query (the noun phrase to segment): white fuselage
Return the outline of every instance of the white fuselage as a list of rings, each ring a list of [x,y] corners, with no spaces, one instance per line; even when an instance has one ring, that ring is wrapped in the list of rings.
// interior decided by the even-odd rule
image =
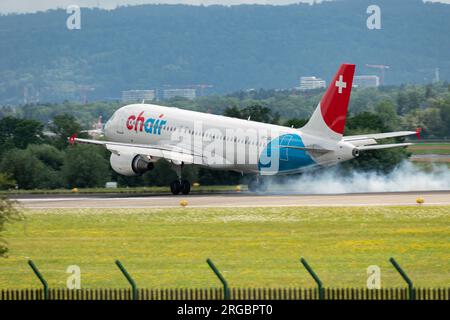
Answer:
[[[352,152],[353,146],[343,141],[306,133],[298,129],[211,114],[149,104],[131,104],[118,109],[105,126],[105,137],[110,141],[143,145],[157,145],[194,154],[197,160],[197,164],[207,167],[232,170],[249,173],[256,173],[264,175],[298,173],[314,167],[331,165],[353,158]],[[328,152],[315,152],[314,147],[321,148],[327,148]]]

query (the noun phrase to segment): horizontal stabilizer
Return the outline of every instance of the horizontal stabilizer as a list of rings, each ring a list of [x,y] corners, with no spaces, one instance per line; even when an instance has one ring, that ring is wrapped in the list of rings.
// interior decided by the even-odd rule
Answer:
[[[279,147],[283,147],[291,149],[302,150],[310,152],[312,152],[320,154],[326,153],[332,151],[332,150],[319,147],[311,146],[306,147],[292,146],[283,146],[283,145]]]
[[[375,139],[382,139],[398,137],[413,135],[417,134],[416,133],[415,131],[399,131],[397,132],[379,133],[371,134],[359,135],[349,136],[345,136],[343,137],[343,141],[351,142],[356,140]]]

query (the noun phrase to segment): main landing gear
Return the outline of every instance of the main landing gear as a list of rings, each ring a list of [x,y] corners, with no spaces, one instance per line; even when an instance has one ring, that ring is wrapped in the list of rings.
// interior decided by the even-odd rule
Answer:
[[[261,176],[256,175],[256,176],[251,177],[248,183],[248,190],[251,192],[263,192],[267,191],[268,186],[266,182],[263,180]]]
[[[184,163],[178,164],[173,163],[173,167],[177,174],[178,178],[179,179],[174,181],[170,184],[170,188],[173,195],[177,195],[181,193],[181,194],[185,195],[189,194],[189,193],[191,189],[191,185],[189,181],[185,179],[181,179],[181,176],[183,164]]]

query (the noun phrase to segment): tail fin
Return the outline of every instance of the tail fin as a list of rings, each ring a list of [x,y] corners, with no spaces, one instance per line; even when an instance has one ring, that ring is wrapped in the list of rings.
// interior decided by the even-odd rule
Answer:
[[[355,68],[355,64],[342,64],[335,75],[319,104],[308,122],[301,130],[306,133],[312,134],[329,139],[340,140],[343,135],[352,85]]]

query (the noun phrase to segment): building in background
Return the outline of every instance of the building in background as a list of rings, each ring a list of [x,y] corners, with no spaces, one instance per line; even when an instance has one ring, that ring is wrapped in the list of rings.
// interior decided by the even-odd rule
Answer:
[[[192,100],[196,98],[196,89],[186,88],[175,88],[173,89],[164,89],[163,94],[163,99],[167,100],[176,97],[180,97]]]
[[[380,80],[379,76],[373,75],[360,75],[354,77],[353,84],[354,87],[359,87],[363,88],[372,87],[379,87],[380,85]]]
[[[144,100],[154,100],[156,96],[155,91],[156,90],[128,90],[126,91],[122,91],[122,102],[141,102]]]
[[[300,80],[300,85],[299,89],[302,90],[311,90],[315,89],[324,88],[326,87],[326,81],[320,78],[318,78],[314,76],[310,76],[306,77],[301,77]]]

